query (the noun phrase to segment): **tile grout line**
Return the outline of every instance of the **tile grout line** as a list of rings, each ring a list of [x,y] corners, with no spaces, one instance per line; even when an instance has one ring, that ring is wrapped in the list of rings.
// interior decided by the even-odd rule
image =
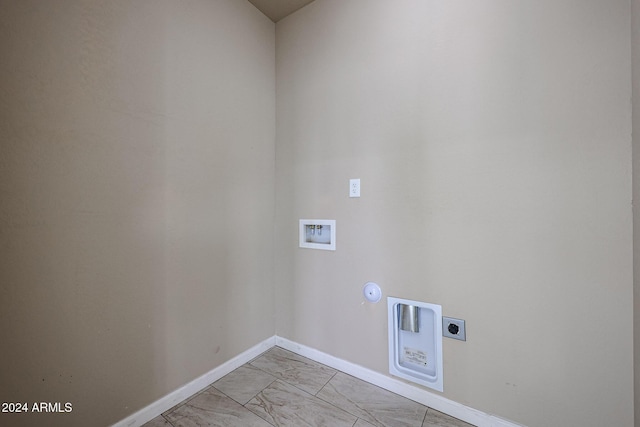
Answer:
[[[274,381],[273,381],[256,394],[256,396],[273,384],[275,382],[279,380],[288,385],[295,388],[303,393],[315,398],[323,402],[332,407],[336,411],[344,412],[355,417],[354,423],[352,427],[356,425],[360,417],[321,398],[318,395],[331,381],[340,371],[323,364],[291,352],[292,354],[299,357],[286,357],[285,359],[292,362],[295,362],[296,365],[300,364],[312,368],[327,368],[332,370],[333,372],[330,377],[315,393],[311,393],[290,382],[285,378],[275,377]],[[273,374],[252,364],[252,360],[249,364],[259,370],[273,376]],[[286,352],[290,352],[289,350],[279,347],[282,350]],[[314,363],[313,364],[307,363],[306,359]],[[305,360],[299,360],[298,358],[305,359]],[[256,358],[257,359],[263,355]]]
[[[277,378],[281,381],[311,396],[315,397],[339,411],[345,412],[355,417],[356,419],[354,426],[360,420],[370,423],[356,414],[344,408],[337,406],[333,403],[326,400],[319,396],[320,392],[325,389],[336,376],[341,373],[360,381],[361,380],[348,374],[319,362],[310,359],[305,356],[299,355],[279,346],[275,346],[288,353],[290,352],[306,360],[299,360],[297,357],[285,357],[286,360],[307,366],[324,368],[328,368],[334,371],[331,376],[318,391],[312,394],[283,378]],[[428,406],[419,404],[425,408],[425,413],[423,417],[420,421],[420,425],[415,427],[422,427],[429,408]],[[364,408],[360,408],[356,403],[352,402],[355,405],[365,413],[370,414]],[[268,374],[272,375],[271,373],[251,364],[256,368]],[[401,396],[396,393],[389,392],[405,399],[407,399],[403,396]],[[305,363],[307,359],[314,364]],[[255,358],[255,360],[264,355]],[[378,388],[374,384],[371,385]]]
[[[279,380],[284,383],[297,389],[302,392],[318,399],[330,405],[338,411],[342,409],[316,396],[331,380],[339,371],[329,367],[326,367],[334,371],[332,375],[318,391],[314,393],[310,393],[307,391],[290,382],[285,378],[281,378],[253,364],[253,362],[262,357],[272,349],[270,349],[246,363],[254,368],[259,370],[273,377],[275,379],[255,394],[247,403],[242,406],[249,411],[255,413],[245,406],[257,396],[272,385]],[[310,364],[292,357],[288,357],[284,359],[297,363],[301,363],[307,366],[311,366]],[[277,347],[286,352],[305,359],[312,360],[299,355],[288,350],[278,346],[273,347]],[[325,367],[326,365],[313,361],[316,364]],[[354,423],[354,427],[358,420],[356,415],[356,420]],[[268,420],[264,420],[272,425]],[[348,411],[341,410],[343,411],[349,413]]]
[[[316,397],[318,397],[318,395],[329,383],[337,374],[339,372],[336,370],[331,376],[324,384],[314,395]]]
[[[421,427],[424,427],[428,412],[429,412],[430,408],[430,407],[426,406],[427,410],[425,411],[425,415],[424,415],[421,425]]]
[[[354,424],[355,427],[355,423],[360,419],[361,419],[368,422],[369,421],[363,419],[358,415],[351,412],[347,409],[341,408],[337,406],[333,403],[326,400],[319,396],[318,395],[329,383],[340,371],[336,370],[336,372],[328,382],[316,393],[315,397],[339,410],[341,410],[352,415],[356,417],[356,420]],[[355,403],[353,404],[359,408],[360,407]],[[368,412],[363,410],[363,411],[368,413]],[[345,398],[348,400],[346,397]]]
[[[163,415],[160,416],[172,427],[176,427],[172,424],[174,423],[171,423],[169,419],[168,419]]]
[[[332,383],[340,373],[355,380],[361,381],[375,387],[405,399],[412,400],[395,392],[388,390],[343,371],[279,346],[274,346],[236,368],[227,375],[243,366],[255,369],[267,375],[273,379],[249,398],[246,403],[242,404],[226,393],[213,385],[222,378],[209,384],[161,414],[162,418],[170,427],[176,427],[165,415],[169,415],[208,390],[215,390],[232,401],[238,404],[247,411],[257,416],[271,426],[276,426],[247,407],[248,403],[252,401],[261,393],[273,385],[278,380],[285,384],[298,390],[304,394],[314,398],[328,405],[336,411],[341,411],[356,418],[351,427],[355,427],[361,419],[363,423],[371,424],[370,422],[347,409],[341,407],[319,396]],[[293,370],[303,367],[307,369],[316,369],[333,371],[328,379],[317,391],[313,392],[305,390],[290,382],[288,378],[281,378],[266,370],[253,364],[272,350],[275,347],[287,353],[292,353],[293,357],[282,357],[286,368],[293,361]],[[437,411],[421,402],[415,402],[426,409],[425,410],[421,423],[415,427],[424,427],[426,421],[430,411]],[[368,415],[372,415],[346,396],[342,396]],[[288,372],[287,368],[283,372]]]
[[[352,427],[353,427],[358,423],[358,419],[368,423],[368,421],[363,419],[358,415],[353,413],[348,410],[335,405],[335,404],[324,399],[318,395],[331,381],[337,374],[342,371],[337,370],[332,376],[318,392],[314,396],[318,399],[337,409],[337,410],[345,412],[356,417],[356,419]],[[322,365],[325,366],[327,365]]]

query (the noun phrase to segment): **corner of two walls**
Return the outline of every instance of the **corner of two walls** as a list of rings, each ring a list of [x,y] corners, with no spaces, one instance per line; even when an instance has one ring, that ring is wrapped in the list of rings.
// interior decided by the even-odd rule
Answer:
[[[59,1],[0,2],[0,150],[0,340],[3,344],[0,367],[0,402],[70,402],[71,414],[2,414],[2,424],[83,426],[113,424],[273,334],[273,245],[275,118],[275,26],[248,2],[230,0],[214,2]]]
[[[629,113],[628,2],[571,2],[498,4],[317,0],[275,26],[248,3],[229,0],[220,2],[3,2],[0,6],[2,64],[0,222],[1,341],[6,343],[0,369],[3,401],[71,401],[74,413],[44,422],[49,425],[107,424],[117,421],[274,333],[381,372],[386,372],[386,305],[363,303],[361,289],[366,280],[378,281],[386,294],[442,304],[445,315],[467,319],[468,342],[445,342],[445,397],[529,425],[629,425],[633,416],[632,332],[616,327],[632,319]],[[307,217],[337,219],[337,252],[297,249],[297,219]],[[347,198],[348,178],[362,178],[362,198]],[[28,425],[44,420],[33,414],[10,420]]]
[[[444,340],[445,398],[527,425],[632,425],[633,419],[633,334],[628,326],[633,319],[630,108],[629,3],[625,1],[550,2],[409,2],[317,0],[276,25],[277,107],[276,202],[276,325],[278,335],[386,374],[387,370],[386,305],[364,303],[361,286],[371,279],[388,295],[442,304],[443,314],[467,320],[467,342]],[[297,221],[301,218],[337,219],[337,251],[317,251],[297,248]],[[361,178],[362,198],[348,198],[348,178]]]

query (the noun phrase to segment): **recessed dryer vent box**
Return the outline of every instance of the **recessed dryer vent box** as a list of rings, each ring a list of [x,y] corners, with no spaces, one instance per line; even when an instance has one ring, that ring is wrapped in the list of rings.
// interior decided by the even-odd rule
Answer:
[[[336,250],[336,220],[301,219],[299,222],[299,247],[304,248],[327,250]]]
[[[442,306],[435,304],[403,299],[388,296],[389,366],[389,372],[393,375],[442,392],[443,387],[442,319]]]

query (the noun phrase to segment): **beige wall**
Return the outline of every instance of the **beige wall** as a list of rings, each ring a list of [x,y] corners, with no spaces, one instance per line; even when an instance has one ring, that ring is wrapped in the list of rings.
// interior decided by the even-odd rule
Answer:
[[[631,4],[632,18],[632,75],[633,89],[632,93],[633,125],[632,131],[633,139],[633,201],[634,208],[633,212],[634,234],[634,363],[635,426],[640,427],[640,201],[640,74],[640,0],[632,0]]]
[[[387,372],[386,303],[364,304],[361,289],[366,280],[377,281],[386,295],[442,304],[445,315],[467,319],[467,342],[444,340],[445,397],[529,426],[628,426],[633,424],[632,241],[629,1],[455,1],[318,0],[276,25],[277,74],[276,232],[280,237],[276,253],[277,334],[383,373]],[[302,218],[337,219],[337,251],[329,252],[297,248],[297,219]],[[348,178],[362,179],[362,198],[348,199]]]
[[[530,426],[624,426],[633,424],[632,263],[630,57],[628,1],[454,2],[359,0],[317,0],[275,26],[245,1],[0,1],[0,401],[73,402],[71,415],[1,416],[15,425],[105,425],[116,422],[275,333],[386,374],[386,303],[364,304],[360,288],[370,279],[381,284],[384,294],[442,304],[445,315],[467,319],[468,342],[445,340],[445,397]],[[337,252],[297,249],[297,219],[311,217],[338,220]],[[348,178],[362,178],[362,198],[347,198]],[[634,104],[638,104],[638,52],[634,53]],[[640,128],[636,107],[633,126]]]
[[[0,416],[0,424],[82,426],[112,424],[273,334],[273,240],[275,121],[275,25],[247,2],[232,0],[206,1],[62,1],[0,1],[0,333],[0,401],[73,403],[72,414]]]

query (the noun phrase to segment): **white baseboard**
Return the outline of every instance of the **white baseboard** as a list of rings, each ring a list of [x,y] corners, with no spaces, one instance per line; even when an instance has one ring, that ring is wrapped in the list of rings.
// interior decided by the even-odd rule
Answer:
[[[327,354],[315,349],[296,343],[285,338],[275,336],[275,345],[336,369],[429,407],[479,427],[524,427],[519,424],[514,423],[469,407],[441,396],[404,382],[377,372]]]
[[[111,427],[139,427],[246,363],[276,345],[300,355],[331,367],[439,411],[479,427],[524,427],[520,425],[474,409],[394,378],[349,362],[278,336],[273,336],[256,345],[219,366],[179,388],[126,418],[116,423]]]
[[[138,427],[151,420],[224,376],[258,356],[275,345],[276,337],[273,336],[256,345],[219,366],[188,383],[115,424],[111,427]]]

